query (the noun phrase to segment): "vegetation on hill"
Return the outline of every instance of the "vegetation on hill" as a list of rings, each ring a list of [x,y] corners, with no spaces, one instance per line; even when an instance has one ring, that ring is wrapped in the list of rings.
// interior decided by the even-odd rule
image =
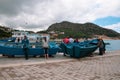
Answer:
[[[64,36],[63,34],[59,34],[58,37],[59,38],[63,38],[67,36],[71,36],[75,38],[82,38],[86,37],[90,38],[95,36],[96,35],[104,35],[110,37],[120,37],[120,34],[110,29],[103,28],[95,24],[91,23],[87,23],[83,24],[73,23],[65,21],[64,22],[52,24],[47,30],[47,32],[54,31],[56,33],[64,32]]]
[[[51,24],[53,25],[49,26],[47,30],[43,31],[36,32],[39,33],[45,33],[54,34],[55,38],[62,38],[72,36],[70,37],[77,38],[86,38],[84,37],[91,38],[97,36],[95,35],[100,35],[109,37],[114,38],[120,38],[120,33],[118,33],[110,29],[103,28],[95,24],[91,23],[80,24],[78,23],[73,23],[65,21],[64,21],[60,23]],[[11,37],[12,33],[12,31],[20,31],[18,30],[14,30],[10,28],[4,26],[0,26],[0,38]],[[27,31],[30,33],[35,33],[32,31]]]
[[[0,38],[2,38],[11,37],[12,34],[11,29],[4,26],[0,26]]]
[[[3,38],[7,38],[12,36],[12,32],[15,31],[20,31],[18,30],[12,29],[5,26],[0,26],[0,39]],[[32,31],[27,31],[27,32],[31,33],[35,33]]]

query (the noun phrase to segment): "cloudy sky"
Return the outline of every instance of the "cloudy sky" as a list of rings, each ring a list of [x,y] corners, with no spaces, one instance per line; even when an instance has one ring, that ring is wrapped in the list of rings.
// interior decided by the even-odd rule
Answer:
[[[30,30],[35,31],[46,30],[50,25],[54,23],[58,23],[64,21],[68,21],[76,23],[82,23],[91,22],[96,24],[102,27],[109,28],[114,30],[120,33],[120,0],[0,0],[0,25],[7,26],[11,28],[22,30]]]

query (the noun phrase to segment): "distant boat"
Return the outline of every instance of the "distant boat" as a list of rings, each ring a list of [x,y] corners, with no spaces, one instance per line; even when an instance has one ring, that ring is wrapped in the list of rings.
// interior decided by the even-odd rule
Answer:
[[[77,58],[88,56],[92,54],[98,47],[97,46],[97,41],[98,43],[97,39],[96,39],[89,41],[85,42],[75,43],[67,43],[69,44],[61,43],[60,46],[61,50],[63,51],[64,55],[68,55],[72,57]]]

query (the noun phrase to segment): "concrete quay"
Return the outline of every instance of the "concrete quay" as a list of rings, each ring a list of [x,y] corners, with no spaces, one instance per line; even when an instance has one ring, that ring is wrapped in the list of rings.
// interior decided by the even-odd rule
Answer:
[[[108,51],[102,56],[97,55],[95,54],[99,52],[95,52],[94,56],[92,57],[88,57],[77,59],[73,59],[69,57],[62,57],[64,56],[60,53],[57,54],[54,58],[50,58],[46,60],[43,58],[29,58],[29,60],[26,60],[22,57],[9,58],[0,56],[0,80],[120,80],[120,51]]]

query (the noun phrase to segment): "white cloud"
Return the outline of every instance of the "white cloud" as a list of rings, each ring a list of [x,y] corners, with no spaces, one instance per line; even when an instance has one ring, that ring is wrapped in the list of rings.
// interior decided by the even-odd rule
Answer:
[[[103,27],[114,30],[120,33],[120,23],[115,24],[106,26]]]
[[[120,17],[120,0],[116,0],[112,1],[108,0],[27,0],[14,0],[11,2],[8,0],[4,0],[6,1],[0,1],[0,16],[1,14],[0,19],[1,17],[0,23],[3,24],[16,28],[20,26],[21,28],[29,30],[33,30],[33,28],[37,31],[47,29],[48,27],[49,26],[54,23],[64,21],[69,21],[77,23],[80,23],[91,22],[97,19],[98,18],[106,17],[109,16],[113,16]],[[8,4],[8,7],[3,5],[7,5]],[[9,4],[7,3],[9,2]]]

